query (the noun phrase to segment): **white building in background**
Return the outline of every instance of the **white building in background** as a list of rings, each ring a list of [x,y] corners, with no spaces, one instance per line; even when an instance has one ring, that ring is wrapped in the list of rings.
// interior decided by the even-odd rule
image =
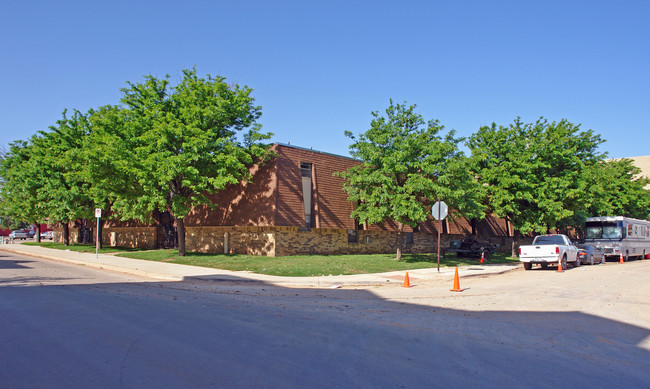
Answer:
[[[629,159],[633,160],[634,165],[641,169],[641,174],[639,175],[644,176],[650,178],[650,155],[647,156],[631,157]],[[650,190],[650,184],[645,187],[645,188],[649,190]]]

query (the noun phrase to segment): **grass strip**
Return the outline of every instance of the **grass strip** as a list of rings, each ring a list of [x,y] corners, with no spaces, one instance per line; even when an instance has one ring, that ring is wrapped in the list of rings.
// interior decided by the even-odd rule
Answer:
[[[304,255],[280,257],[269,257],[238,254],[209,254],[188,252],[185,257],[180,257],[177,250],[160,249],[154,250],[148,250],[118,247],[107,247],[100,249],[100,253],[109,254],[136,259],[174,263],[237,271],[248,271],[261,274],[298,277],[305,276],[321,276],[377,273],[437,267],[436,254],[403,254],[401,261],[395,261],[395,254],[316,255]],[[95,253],[95,245],[79,244],[72,244],[66,247],[61,243],[48,242],[30,243],[25,244],[74,251]],[[441,259],[440,267],[470,266],[479,264],[476,259],[460,258],[449,254]],[[495,253],[490,259],[489,263],[507,263],[518,262],[518,258],[512,258],[503,253]]]

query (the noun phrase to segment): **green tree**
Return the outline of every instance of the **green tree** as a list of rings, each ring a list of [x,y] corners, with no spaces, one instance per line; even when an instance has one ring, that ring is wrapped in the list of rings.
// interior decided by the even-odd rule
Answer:
[[[135,203],[142,190],[136,178],[128,167],[133,165],[133,154],[131,150],[131,140],[136,134],[129,132],[126,124],[127,112],[123,107],[107,105],[96,109],[90,109],[87,115],[89,126],[89,135],[84,137],[82,159],[85,163],[79,167],[79,173],[89,185],[87,194],[94,206],[103,210],[98,232],[100,236],[105,220],[110,219],[120,220],[120,214],[112,211],[116,201],[121,202],[123,207],[128,207],[128,203]]]
[[[473,173],[484,187],[486,196],[484,202],[497,216],[508,219],[516,230],[524,235],[533,232],[542,233],[554,228],[562,227],[561,221],[573,217],[575,213],[585,209],[584,191],[587,186],[584,173],[592,166],[602,159],[603,155],[597,152],[598,145],[603,142],[600,137],[591,131],[580,131],[579,125],[575,125],[565,120],[550,123],[541,117],[536,123],[526,124],[517,119],[507,127],[494,125],[482,127],[468,139],[467,144],[472,153],[472,167]],[[513,240],[513,256],[515,252],[516,244]]]
[[[640,176],[641,170],[633,164],[633,159],[617,159],[604,161],[593,165],[590,170],[586,172],[586,180],[588,184],[585,191],[585,196],[590,200],[586,209],[588,216],[618,215],[641,219],[647,219],[650,215],[650,191],[644,188],[650,183],[650,179]]]
[[[457,146],[462,139],[454,138],[455,132],[450,131],[442,137],[443,126],[436,120],[425,121],[421,115],[415,112],[416,105],[394,104],[392,100],[383,117],[377,112],[372,113],[371,127],[357,138],[350,132],[345,134],[355,142],[350,146],[351,154],[363,163],[337,175],[345,179],[343,187],[352,203],[358,204],[351,215],[355,219],[373,224],[395,221],[398,228],[398,244],[396,259],[401,260],[403,231],[406,224],[412,227],[426,220],[430,213],[431,205],[438,199],[444,200],[454,211],[473,217],[481,217],[483,209],[479,202],[481,189],[472,178],[466,165],[467,160]]]
[[[70,118],[64,110],[62,119],[58,120],[55,125],[51,126],[49,132],[42,132],[43,136],[35,145],[38,152],[38,162],[46,174],[43,183],[43,190],[38,199],[45,208],[50,223],[59,222],[63,225],[63,240],[66,245],[70,244],[69,223],[74,220],[93,217],[95,205],[89,194],[91,185],[81,172],[88,161],[85,155],[84,144],[86,138],[90,132],[89,122],[86,114],[74,110]]]
[[[123,219],[137,219],[150,222],[154,210],[167,211],[175,219],[178,232],[179,255],[185,255],[185,229],[184,218],[194,205],[203,204],[214,206],[206,196],[249,178],[249,166],[269,156],[269,148],[261,144],[272,135],[259,132],[262,126],[255,122],[261,115],[261,107],[255,106],[251,88],[226,83],[223,77],[198,78],[195,69],[183,70],[183,78],[176,87],[169,86],[169,76],[162,80],[151,76],[145,77],[144,83],[128,83],[128,88],[124,88],[122,101],[125,109],[118,114],[118,118],[109,119],[107,123],[122,122],[115,129],[123,133],[110,135],[121,149],[118,170],[120,176],[132,177],[129,189],[116,194],[111,208]],[[242,141],[238,141],[237,134],[247,129]]]
[[[2,181],[0,185],[0,206],[3,226],[11,228],[23,228],[28,224],[35,224],[37,233],[36,240],[40,242],[40,224],[46,220],[46,208],[39,200],[43,195],[43,181],[46,177],[46,173],[38,162],[37,149],[34,144],[39,142],[39,136],[33,136],[30,141],[17,141],[12,143],[9,151],[5,153],[4,157],[0,162],[0,176]]]

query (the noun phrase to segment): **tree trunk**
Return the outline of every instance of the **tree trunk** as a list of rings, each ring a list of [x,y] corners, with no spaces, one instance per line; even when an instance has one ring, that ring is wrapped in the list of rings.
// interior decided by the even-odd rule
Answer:
[[[515,257],[518,255],[517,246],[517,236],[516,231],[512,226],[511,219],[510,217],[506,215],[505,218],[507,232],[508,236],[512,237],[511,250],[511,257]]]
[[[178,248],[179,256],[185,256],[186,254],[185,237],[185,233],[184,218],[178,218],[176,219],[178,234]]]
[[[100,220],[98,224],[98,229],[96,237],[96,240],[98,236],[98,244],[98,248],[101,249],[103,248],[102,236],[102,232],[103,228],[104,220],[100,218]]]
[[[398,233],[397,237],[398,241],[396,257],[396,260],[400,261],[402,257],[402,239],[404,227],[404,223],[398,222]]]
[[[70,240],[69,227],[68,222],[64,222],[63,225],[63,240],[64,246],[69,246],[70,244]]]
[[[517,233],[515,232],[513,233],[512,242],[511,253],[511,257],[516,257],[518,256],[518,252],[517,248],[518,244]]]
[[[36,242],[40,243],[41,241],[41,227],[40,223],[36,222],[35,224],[36,228],[36,232],[35,237]]]

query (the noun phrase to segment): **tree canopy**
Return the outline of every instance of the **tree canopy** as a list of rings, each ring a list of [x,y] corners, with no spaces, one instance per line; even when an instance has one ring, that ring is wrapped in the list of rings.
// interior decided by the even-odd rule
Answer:
[[[207,196],[249,178],[249,168],[253,163],[261,162],[271,154],[269,148],[262,143],[272,135],[260,131],[261,106],[255,106],[251,88],[227,83],[224,77],[199,77],[195,69],[183,70],[183,78],[177,86],[170,85],[168,76],[162,80],[149,75],[140,83],[130,83],[123,90],[122,106],[106,106],[90,110],[85,114],[75,110],[70,118],[65,114],[55,125],[33,137],[29,142],[15,142],[1,166],[0,175],[5,182],[2,188],[2,205],[7,215],[32,222],[47,219],[51,222],[63,222],[64,228],[70,220],[91,217],[95,207],[110,208],[112,215],[122,220],[135,219],[150,222],[155,211],[168,212],[176,221],[180,256],[185,254],[184,218],[195,205],[204,204],[214,207]]]
[[[261,127],[255,122],[261,115],[261,107],[255,105],[250,88],[226,83],[223,77],[197,77],[196,70],[183,70],[183,78],[177,86],[170,86],[168,80],[147,76],[144,83],[129,83],[129,88],[124,88],[122,102],[125,108],[117,119],[122,125],[108,125],[108,135],[111,141],[118,141],[119,148],[126,148],[130,152],[123,155],[122,175],[133,177],[134,185],[125,193],[116,193],[113,209],[125,219],[137,219],[149,221],[154,210],[169,212],[177,221],[180,256],[185,254],[184,218],[194,205],[203,204],[213,205],[206,195],[223,190],[228,184],[236,184],[249,178],[249,166],[267,157],[269,150],[259,142],[270,138],[270,134],[264,134],[259,131]],[[236,133],[246,129],[241,143]],[[123,134],[110,133],[114,129]]]
[[[562,222],[587,209],[589,201],[589,173],[599,166],[605,155],[596,151],[603,140],[591,131],[581,131],[579,126],[565,120],[558,122],[548,122],[544,117],[533,123],[523,123],[518,119],[508,126],[491,125],[482,127],[466,141],[472,153],[472,171],[485,190],[484,202],[497,216],[507,218],[516,230],[524,234],[535,232],[542,233],[562,226]]]
[[[633,164],[632,159],[618,159],[603,161],[594,165],[585,174],[586,187],[585,196],[588,200],[586,210],[589,215],[621,215],[641,219],[647,219],[650,215],[650,191],[644,188],[650,183],[649,177],[640,176],[641,170]]]
[[[426,220],[430,213],[431,205],[438,199],[443,199],[455,210],[471,216],[482,216],[482,207],[479,201],[481,189],[474,181],[466,166],[467,159],[457,146],[462,139],[455,138],[455,131],[450,131],[443,135],[444,127],[436,120],[425,121],[423,117],[415,112],[416,105],[394,104],[392,100],[383,117],[378,111],[372,113],[373,119],[368,130],[356,137],[350,131],[345,134],[355,142],[350,147],[352,156],[360,160],[362,164],[337,174],[345,179],[343,188],[347,192],[349,201],[356,205],[351,216],[356,219],[373,224],[393,221],[397,223],[399,234],[398,240],[397,259],[401,259],[401,235],[406,224],[412,227]]]

